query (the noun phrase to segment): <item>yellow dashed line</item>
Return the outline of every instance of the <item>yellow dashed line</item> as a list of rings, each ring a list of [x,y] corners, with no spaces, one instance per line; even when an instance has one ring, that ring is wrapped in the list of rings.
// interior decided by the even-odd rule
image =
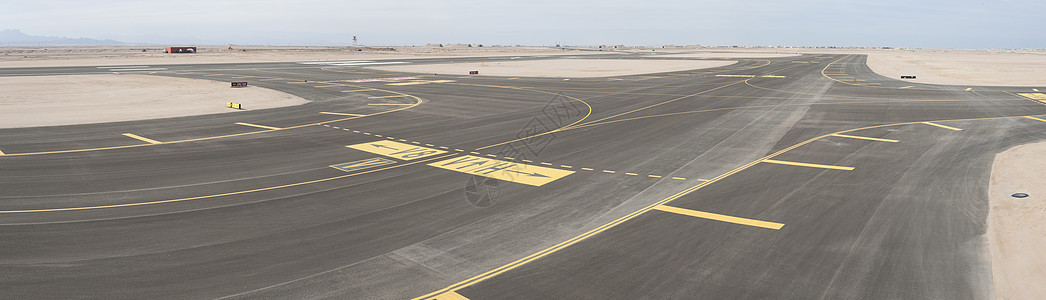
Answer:
[[[573,168],[572,166],[566,165],[560,165],[560,167],[567,168]]]
[[[685,178],[679,177],[673,177],[670,179],[677,180],[685,180]]]
[[[615,173],[615,171],[607,170],[602,170],[602,172],[609,173]]]
[[[662,178],[662,176],[656,175],[648,175],[648,177],[655,178]]]
[[[624,173],[625,175],[632,176],[636,176],[639,174],[635,173],[631,173],[628,172]]]
[[[588,171],[592,171],[595,169],[589,168],[581,168],[583,170]]]

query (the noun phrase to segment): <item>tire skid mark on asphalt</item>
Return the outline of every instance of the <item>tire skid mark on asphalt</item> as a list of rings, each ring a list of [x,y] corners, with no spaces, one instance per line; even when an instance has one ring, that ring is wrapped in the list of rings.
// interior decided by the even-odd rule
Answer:
[[[59,212],[62,211],[77,211],[129,207],[170,203],[180,202],[246,194],[286,188],[300,186],[329,181],[391,169],[397,168],[449,157],[457,154],[445,154],[423,159],[417,161],[404,163],[382,168],[369,170],[360,172],[314,180],[275,186],[246,190],[217,194],[164,200],[105,205],[58,208],[43,209],[13,210],[0,211],[0,214],[27,213]]]

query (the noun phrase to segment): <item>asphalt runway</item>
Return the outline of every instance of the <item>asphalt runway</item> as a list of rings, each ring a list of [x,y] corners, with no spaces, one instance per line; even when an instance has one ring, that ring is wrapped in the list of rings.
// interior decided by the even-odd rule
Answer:
[[[517,78],[384,72],[364,68],[368,63],[315,64],[281,63],[0,69],[0,77],[114,72],[241,82],[302,96],[311,102],[299,106],[213,115],[128,122],[0,130],[0,298],[93,298],[594,299],[820,299],[883,298],[979,299],[992,298],[991,268],[985,234],[988,180],[994,155],[1015,145],[1046,140],[1046,105],[1029,97],[1032,88],[923,85],[872,74],[861,55],[804,55],[795,57],[738,59],[738,64],[718,68],[607,78]],[[487,58],[453,58],[454,62],[573,58],[569,57]],[[605,59],[670,59],[635,54],[584,56]],[[369,63],[447,63],[450,59],[415,59]]]

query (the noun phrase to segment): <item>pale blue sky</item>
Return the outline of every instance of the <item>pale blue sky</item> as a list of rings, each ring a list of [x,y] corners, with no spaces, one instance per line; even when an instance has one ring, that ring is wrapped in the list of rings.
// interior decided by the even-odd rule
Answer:
[[[349,45],[354,34],[359,36],[362,45],[421,45],[427,43],[460,43],[550,45],[558,43],[573,45],[622,44],[631,45],[693,44],[712,45],[855,46],[879,46],[941,48],[1046,48],[1045,20],[1046,0],[983,0],[836,1],[820,0],[776,1],[758,0],[678,1],[647,0],[561,1],[544,0],[526,1],[451,1],[429,0],[385,1],[327,1],[323,0],[277,1],[264,0],[244,1],[101,0],[91,1],[5,0],[0,3],[0,29],[18,29],[30,35],[78,37],[150,43],[213,44],[324,45]]]

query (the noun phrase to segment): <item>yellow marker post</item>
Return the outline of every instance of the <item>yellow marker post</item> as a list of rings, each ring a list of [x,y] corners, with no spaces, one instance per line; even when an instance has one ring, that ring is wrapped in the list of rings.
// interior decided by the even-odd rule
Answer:
[[[448,151],[434,149],[386,140],[380,140],[374,142],[364,143],[346,146],[346,147],[358,150],[372,153],[403,160],[412,160],[447,153]]]
[[[534,186],[541,186],[548,183],[569,175],[575,173],[574,171],[563,170],[552,168],[536,166],[481,157],[467,155],[427,164],[430,166],[463,173],[481,176]]]

